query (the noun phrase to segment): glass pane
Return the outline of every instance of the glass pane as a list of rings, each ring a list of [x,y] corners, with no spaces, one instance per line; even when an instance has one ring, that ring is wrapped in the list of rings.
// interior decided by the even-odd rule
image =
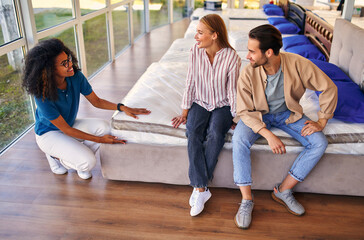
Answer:
[[[187,16],[187,9],[186,0],[173,0],[173,21],[175,22],[180,20]]]
[[[197,8],[203,8],[204,6],[204,0],[195,0],[194,2],[194,6],[195,10]]]
[[[140,0],[135,0],[133,6],[133,24],[134,34],[134,38],[136,38],[141,35],[145,32],[144,15],[144,1]]]
[[[91,12],[101,9],[106,7],[105,0],[80,0],[81,15],[84,15]]]
[[[9,42],[14,40],[20,38],[20,36],[18,24],[15,10],[14,6],[13,1],[9,0],[5,1],[6,0],[1,0],[0,3],[0,45],[2,45]]]
[[[149,0],[150,23],[150,27],[151,29],[164,25],[168,24],[168,1],[166,0]]]
[[[127,8],[123,6],[121,6],[112,11],[112,15],[113,27],[114,34],[115,52],[117,53],[124,49],[125,47],[129,45],[128,16]]]
[[[105,64],[109,61],[108,50],[107,32],[106,25],[106,18],[105,14],[101,15],[91,19],[84,22],[83,27],[84,39],[86,55],[86,61],[88,74],[89,76],[93,74]]]
[[[21,49],[17,49],[4,55],[0,56],[0,151],[2,150],[30,126],[34,122],[30,99],[28,95],[22,90],[21,73],[23,55]]]
[[[66,0],[62,1],[50,0],[45,1],[43,0],[32,0],[33,7],[36,26],[37,32],[42,30],[62,23],[72,19],[73,18],[72,7],[72,0]]]
[[[40,39],[40,41],[41,41],[52,38],[57,38],[61,40],[67,47],[77,55],[75,36],[74,27],[72,27],[70,28],[53,35],[51,35],[45,38]]]

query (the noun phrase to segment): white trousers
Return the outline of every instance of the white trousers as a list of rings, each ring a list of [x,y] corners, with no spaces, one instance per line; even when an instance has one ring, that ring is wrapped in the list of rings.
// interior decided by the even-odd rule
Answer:
[[[101,144],[90,141],[76,139],[69,136],[60,131],[50,131],[40,136],[36,134],[36,141],[39,147],[43,152],[59,159],[63,166],[69,169],[73,169],[81,171],[90,171],[96,164],[96,153]],[[98,136],[102,136],[106,134],[110,134],[110,126],[107,121],[99,119],[76,119],[72,127],[87,133]]]

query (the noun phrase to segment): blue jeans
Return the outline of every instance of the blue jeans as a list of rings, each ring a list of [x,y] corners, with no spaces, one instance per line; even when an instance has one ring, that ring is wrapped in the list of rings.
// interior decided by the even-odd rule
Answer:
[[[189,170],[190,185],[196,188],[207,187],[208,181],[213,178],[213,174],[218,158],[218,156],[225,142],[225,137],[232,124],[232,117],[229,106],[216,109],[210,112],[194,102],[188,113],[186,128],[187,129],[186,133],[188,140]]]
[[[263,120],[268,130],[272,127],[276,127],[284,131],[289,134],[303,145],[305,148],[299,155],[294,162],[289,171],[289,174],[295,179],[302,182],[305,178],[318,162],[326,150],[328,142],[325,136],[322,132],[317,132],[305,137],[301,136],[301,131],[304,126],[305,121],[309,120],[305,115],[299,120],[293,123],[287,124],[284,122],[289,116],[291,112],[289,110],[275,114],[267,114],[263,115]],[[252,184],[251,173],[251,166],[250,149],[252,145],[261,135],[255,133],[240,120],[238,123],[233,136],[233,154],[234,176],[234,181],[237,186],[247,186]]]

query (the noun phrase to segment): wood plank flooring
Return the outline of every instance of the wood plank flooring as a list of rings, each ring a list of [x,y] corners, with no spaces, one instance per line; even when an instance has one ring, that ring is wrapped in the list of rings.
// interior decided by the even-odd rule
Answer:
[[[0,157],[0,239],[49,239],[53,240],[86,239],[240,239],[364,239],[364,197],[341,196],[297,193],[296,197],[306,208],[306,214],[301,217],[292,216],[281,206],[272,200],[269,191],[254,191],[255,199],[255,208],[253,214],[253,222],[249,230],[241,230],[234,225],[233,218],[239,206],[240,192],[235,189],[211,188],[212,196],[201,215],[193,218],[189,216],[188,199],[192,189],[188,186],[177,186],[171,185],[133,182],[109,181],[102,178],[99,163],[93,170],[93,179],[84,181],[73,171],[61,176],[52,174],[45,157],[36,145],[33,130],[9,150]],[[113,101],[120,101],[149,65],[160,58],[175,38],[181,38],[189,23],[187,19],[155,30],[140,39],[114,62],[97,75],[91,82],[96,93],[100,96]],[[79,117],[96,117],[110,119],[113,111],[97,110],[82,100]]]

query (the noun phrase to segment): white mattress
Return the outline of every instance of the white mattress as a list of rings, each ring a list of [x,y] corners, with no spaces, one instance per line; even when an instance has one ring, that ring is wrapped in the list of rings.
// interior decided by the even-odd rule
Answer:
[[[192,38],[193,39],[187,38],[182,38],[180,39],[176,39],[172,44],[165,54],[162,57],[159,62],[161,63],[182,62],[186,63],[188,62],[190,50],[192,46],[196,43],[196,40]]]
[[[184,38],[191,38],[193,39],[196,33],[196,27],[199,21],[200,20],[192,20],[189,25],[184,35]]]
[[[133,143],[163,145],[186,146],[187,142],[185,135],[185,124],[176,129],[171,126],[171,119],[181,113],[181,104],[188,64],[187,62],[159,62],[151,65],[141,77],[136,84],[128,94],[122,101],[125,104],[132,107],[145,107],[151,110],[151,115],[141,115],[138,120],[132,119],[122,112],[115,112],[112,118],[112,134]],[[348,124],[332,119],[329,123],[324,131],[330,143],[326,152],[330,153],[345,154],[364,154],[364,124]],[[301,101],[305,114],[313,120],[317,120],[318,103],[318,99],[316,95],[313,91],[307,91]],[[281,137],[282,141],[286,144],[288,152],[298,152],[303,150],[298,142],[292,139],[289,135],[278,129],[272,129],[275,134]],[[271,150],[263,138],[253,145],[253,149]],[[224,147],[231,148],[231,141],[232,131],[230,130],[227,137],[227,141]]]
[[[225,9],[227,10],[223,11],[223,14],[227,15],[231,19],[238,19],[257,20],[266,20],[269,16],[264,13],[263,9]]]
[[[230,20],[229,25],[228,31],[231,32],[243,31],[248,33],[250,30],[258,26],[265,24],[269,24],[268,20]]]
[[[266,20],[230,20],[230,26],[228,34],[229,36],[229,41],[232,47],[237,51],[246,51],[247,49],[247,45],[249,37],[248,35],[250,30],[258,26],[265,24],[269,24],[270,23]],[[283,34],[282,37],[292,36],[297,34]]]
[[[188,63],[190,51],[190,48],[194,45],[196,41],[194,39],[190,39],[180,38],[182,39],[177,39],[173,42],[171,46],[167,51],[161,58],[158,63],[170,63],[175,62]],[[245,65],[249,64],[249,62],[246,58],[248,52],[246,46],[247,42],[247,38],[245,43],[240,43],[245,47],[241,47],[235,48],[235,49],[237,53],[242,60],[241,70]],[[247,36],[247,34],[242,34],[242,36]],[[231,45],[234,47],[234,44]],[[243,50],[238,50],[241,49]]]
[[[192,20],[197,20],[204,16],[208,14],[217,14],[221,16],[223,11],[218,11],[206,10],[203,8],[198,8],[194,10],[190,18]]]
[[[205,10],[202,8],[196,8],[191,16],[191,20],[196,20],[208,14],[217,14],[223,17],[227,17],[231,19],[239,19],[262,20],[266,20],[269,16],[266,15],[262,9],[233,9],[227,8],[220,11],[217,11]]]

